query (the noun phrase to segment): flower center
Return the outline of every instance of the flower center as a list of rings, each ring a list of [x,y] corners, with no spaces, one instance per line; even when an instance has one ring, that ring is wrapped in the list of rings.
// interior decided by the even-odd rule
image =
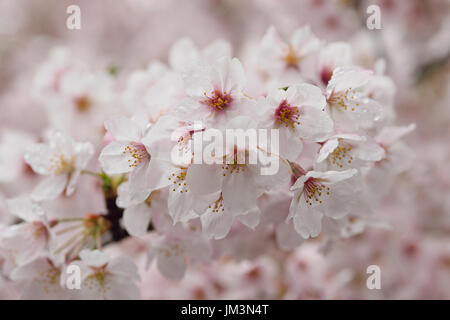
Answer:
[[[286,100],[283,100],[275,111],[275,115],[276,121],[280,124],[285,126],[286,127],[295,128],[296,125],[300,125],[300,121],[299,120],[300,116],[300,112],[298,107],[292,106],[288,104]]]
[[[69,173],[73,171],[74,167],[73,164],[74,160],[72,157],[70,160],[66,159],[62,153],[57,153],[51,158],[50,163],[50,170],[56,175],[63,173]]]
[[[312,205],[314,200],[317,203],[322,203],[322,196],[329,195],[330,195],[330,188],[322,184],[318,179],[310,177],[307,180],[304,184],[304,188],[306,203],[310,205]]]
[[[127,145],[124,149],[122,153],[126,155],[128,154],[130,158],[129,160],[128,158],[128,163],[130,168],[135,167],[142,163],[143,160],[151,158],[147,151],[145,147],[142,143],[131,142],[131,143]]]
[[[176,156],[177,156],[177,164],[182,165],[190,165],[193,154],[191,147],[193,131],[185,131],[177,140],[177,142],[175,147],[178,152]],[[175,162],[175,159],[173,159],[173,162]]]
[[[213,109],[219,111],[224,110],[231,103],[232,99],[231,95],[229,93],[218,91],[220,90],[215,90],[212,92],[210,97],[206,96],[206,91],[205,93],[206,99],[203,101]]]
[[[177,191],[177,189],[181,192],[179,193],[184,193],[188,192],[187,184],[185,181],[186,176],[187,172],[187,168],[182,168],[179,172],[175,173],[171,173],[173,174],[167,179],[173,182],[172,190],[173,192]]]
[[[330,154],[329,159],[333,165],[340,167],[338,168],[343,168],[343,164],[341,161],[345,162],[346,160],[349,165],[353,161],[353,157],[349,155],[349,153],[352,149],[352,147],[350,146],[340,145]]]
[[[105,218],[101,215],[97,214],[86,214],[83,221],[84,233],[85,235],[89,235],[94,238],[105,233],[111,226],[111,225],[110,221]]]
[[[213,210],[211,211],[214,213],[224,212],[223,198],[221,193],[219,199],[216,200],[213,204],[209,205],[209,208]]]
[[[330,80],[333,74],[333,71],[326,67],[324,68],[323,68],[320,74],[320,76],[322,83],[326,86]]]
[[[329,102],[330,107],[334,107],[341,111],[347,111],[349,108],[351,111],[355,111],[355,107],[359,106],[359,103],[352,103],[352,99],[353,100],[357,99],[356,92],[350,86],[349,88],[342,92],[336,92],[338,93],[333,92],[328,99],[328,104]]]
[[[42,236],[46,236],[44,237],[48,238],[48,234],[46,226],[41,222],[39,221],[33,221],[33,225],[35,229],[33,234],[35,239],[39,239]]]
[[[287,67],[290,67],[297,68],[299,63],[300,59],[299,55],[298,55],[292,46],[289,46],[289,47],[285,56],[284,57],[284,62],[285,62]]]
[[[234,148],[234,152],[231,154],[226,155],[224,158],[224,164],[222,165],[223,175],[224,176],[235,173],[237,174],[243,172],[247,169],[247,164],[249,164],[249,152],[247,149],[243,150],[238,150],[236,145]]]
[[[153,202],[158,200],[160,196],[160,191],[158,190],[151,192],[149,196],[146,198],[145,202],[149,208],[150,207],[151,207]]]
[[[92,103],[88,96],[81,96],[77,98],[76,97],[75,102],[76,108],[81,112],[85,112],[89,110],[92,105]]]
[[[41,271],[38,272],[38,279],[34,279],[43,286],[45,292],[48,293],[51,291],[55,290],[53,286],[60,284],[58,283],[61,273],[59,269],[55,267],[51,264],[48,269]]]
[[[109,273],[105,269],[106,266],[102,267],[96,268],[95,267],[91,267],[91,269],[95,272],[90,275],[84,280],[84,285],[90,288],[97,287],[100,291],[105,292],[109,291],[110,290],[110,286],[108,286],[108,279]]]

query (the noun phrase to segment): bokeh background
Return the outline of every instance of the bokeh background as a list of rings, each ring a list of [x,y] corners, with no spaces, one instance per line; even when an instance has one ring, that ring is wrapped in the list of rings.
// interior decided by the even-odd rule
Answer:
[[[390,230],[370,229],[360,235],[341,241],[325,256],[317,251],[318,243],[311,241],[294,251],[260,255],[255,247],[255,259],[238,261],[225,256],[211,265],[191,266],[181,283],[164,279],[154,267],[145,272],[140,240],[127,239],[109,250],[125,250],[142,263],[142,297],[148,299],[230,299],[306,299],[377,299],[450,299],[450,35],[450,2],[446,0],[382,0],[378,1],[272,0],[57,0],[0,0],[0,223],[8,223],[10,218],[5,209],[4,199],[32,190],[37,180],[21,160],[28,142],[38,139],[52,120],[45,106],[34,98],[31,90],[37,70],[55,46],[65,46],[74,58],[102,68],[115,68],[118,79],[126,79],[127,73],[156,59],[166,63],[170,46],[181,37],[191,37],[200,48],[218,39],[225,39],[233,45],[234,55],[245,61],[251,47],[257,45],[269,26],[274,25],[282,35],[288,36],[298,27],[309,24],[317,36],[328,41],[346,41],[353,45],[355,59],[362,65],[372,67],[377,59],[385,58],[386,72],[394,81],[396,88],[396,122],[400,126],[415,122],[418,128],[405,139],[416,154],[411,170],[401,175],[377,213],[391,224]],[[64,211],[75,203],[79,210],[101,207],[103,203],[88,191],[78,191],[73,200],[63,200],[54,206]],[[66,7],[73,3],[81,7],[82,30],[67,30],[66,25]],[[369,290],[366,286],[366,267],[373,264],[381,266],[382,290]],[[366,26],[366,7],[376,3],[381,9],[382,30],[368,30]],[[0,298],[14,297],[14,290],[0,277]]]

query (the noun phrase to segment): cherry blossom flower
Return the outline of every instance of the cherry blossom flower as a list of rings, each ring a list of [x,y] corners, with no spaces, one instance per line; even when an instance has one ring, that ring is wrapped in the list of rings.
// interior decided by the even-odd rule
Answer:
[[[295,230],[304,238],[315,237],[319,235],[321,231],[321,222],[324,215],[336,219],[342,218],[353,210],[359,209],[360,202],[355,194],[357,186],[353,184],[350,179],[358,172],[354,169],[351,169],[343,171],[332,171],[322,172],[310,171],[299,177],[291,189],[294,191],[294,195],[289,212],[288,220],[293,219]]]
[[[54,248],[54,235],[51,229],[53,222],[48,222],[43,208],[39,205],[33,202],[29,197],[22,196],[7,201],[8,209],[14,216],[23,220],[23,222],[10,226],[3,230],[0,239],[0,247],[9,262],[10,269],[22,266],[29,263],[35,259],[43,256],[47,256],[49,251],[52,252]]]
[[[359,168],[366,165],[367,163],[379,161],[384,157],[384,149],[379,146],[376,142],[370,142],[363,136],[355,134],[336,134],[328,139],[321,147],[317,159],[318,167],[323,170],[339,170],[351,168]]]
[[[293,70],[299,72],[305,76],[311,72],[314,56],[318,51],[320,47],[320,41],[311,31],[308,25],[294,31],[288,43],[284,42],[274,27],[270,27],[261,41],[260,58],[262,68],[268,73],[274,75],[279,75],[286,70]]]
[[[388,192],[395,179],[396,175],[409,169],[413,165],[414,157],[413,151],[400,139],[415,129],[415,124],[410,124],[409,126],[397,127],[385,127],[374,139],[385,152],[385,156],[374,164],[367,175],[368,186],[371,191],[372,197],[378,201]]]
[[[208,196],[205,197],[203,206],[197,205],[195,209],[200,216],[203,234],[208,238],[223,239],[229,233],[236,218],[242,223],[252,229],[254,229],[259,222],[260,211],[256,206],[248,210],[233,210],[224,203],[222,192],[210,195],[211,201],[206,201]]]
[[[48,144],[41,143],[31,146],[25,155],[25,160],[32,168],[37,173],[47,176],[34,190],[32,194],[32,198],[37,201],[54,199],[65,190],[65,195],[70,196],[74,192],[76,184],[83,169],[84,170],[93,154],[93,145],[87,142],[74,142],[70,137],[58,132],[50,134]]]
[[[207,261],[210,257],[211,253],[211,249],[207,241],[202,237],[196,234],[197,230],[191,231],[184,229],[179,225],[169,227],[165,230],[167,234],[166,236],[159,235],[152,238],[147,253],[147,269],[155,259],[159,270],[167,278],[175,280],[180,280],[183,278],[188,262],[192,263],[202,261]],[[161,227],[159,230],[162,231]]]
[[[39,67],[33,82],[34,95],[41,99],[45,100],[49,98],[48,95],[54,96],[60,92],[61,88],[61,80],[63,75],[73,66],[71,61],[73,61],[68,48],[60,46],[52,49],[46,62]]]
[[[133,116],[136,114],[146,115],[151,123],[156,122],[160,116],[170,113],[180,102],[185,96],[183,89],[183,81],[181,75],[159,61],[150,63],[147,69],[143,70],[137,70],[131,73],[128,78],[125,90],[123,91],[122,100],[128,116]]]
[[[147,198],[142,201],[138,201],[130,196],[130,182],[124,182],[119,186],[118,191],[117,205],[122,208],[124,208],[123,221],[124,226],[128,233],[134,236],[142,236],[147,232],[152,215],[153,212],[166,212],[164,205],[160,202],[166,200],[164,197],[161,201],[161,196],[158,191],[152,191]]]
[[[104,147],[99,157],[99,160],[104,171],[108,174],[115,174],[130,173],[130,186],[129,191],[132,198],[136,198],[138,202],[145,200],[149,194],[148,183],[147,179],[150,160],[151,157],[142,141],[142,139],[147,129],[148,123],[140,121],[136,121],[122,117],[112,120],[105,121],[105,126],[107,130],[115,140]]]
[[[149,169],[149,187],[151,191],[167,188],[169,192],[168,199],[168,204],[169,214],[173,219],[174,223],[181,221],[186,221],[197,216],[192,210],[197,197],[191,192],[190,187],[186,179],[187,172],[193,158],[192,135],[197,131],[201,131],[202,127],[179,120],[172,116],[162,116],[154,125],[143,140],[152,154],[152,159]]]
[[[10,183],[19,178],[22,173],[26,170],[26,165],[23,160],[24,152],[29,146],[35,142],[32,136],[26,133],[13,130],[4,130],[2,133],[0,143],[0,183]]]
[[[40,257],[16,269],[12,272],[11,277],[17,284],[21,291],[20,299],[59,300],[73,299],[78,297],[76,290],[69,290],[61,285],[61,278],[63,271],[62,267],[54,264],[54,262],[48,258],[44,257]]]
[[[333,129],[333,123],[326,109],[326,103],[325,98],[319,88],[305,83],[291,86],[287,90],[279,89],[275,90],[270,93],[266,100],[258,100],[257,106],[259,114],[260,126],[264,128],[279,129],[279,141],[280,155],[290,160],[295,160],[299,155],[302,150],[302,139],[315,142],[325,140]]]
[[[322,87],[326,88],[328,84],[332,77],[334,70],[339,67],[343,67],[351,65],[352,61],[352,48],[349,44],[342,42],[335,42],[328,44],[320,50],[317,65],[317,74],[318,82]]]
[[[372,126],[375,121],[379,120],[382,108],[379,103],[367,96],[364,90],[364,86],[367,85],[373,74],[369,71],[356,69],[353,67],[341,67],[334,70],[326,90],[327,96],[327,100],[331,114],[336,126],[341,129],[348,130],[359,128],[368,128]]]
[[[245,96],[243,91],[246,80],[243,68],[240,62],[237,58],[230,59],[223,56],[213,63],[208,65],[201,65],[183,74],[185,92],[189,97],[181,102],[179,107],[175,109],[175,113],[180,119],[194,121],[201,121],[207,126],[216,126],[224,125],[232,118],[245,112],[245,105],[248,99]]]
[[[280,164],[277,171],[270,175],[261,174],[263,166],[261,160],[261,154],[265,152],[252,145],[241,146],[235,143],[227,143],[224,149],[217,154],[213,156],[217,162],[210,164],[206,163],[198,164],[193,164],[187,169],[186,180],[193,193],[202,196],[210,195],[212,197],[210,203],[204,207],[205,213],[199,212],[202,216],[202,221],[208,225],[214,220],[209,220],[214,214],[221,215],[219,221],[223,222],[225,229],[221,228],[217,230],[222,238],[225,235],[223,231],[230,228],[233,218],[237,215],[242,215],[255,208],[257,199],[260,195],[289,178],[286,165]],[[239,128],[243,129],[256,128],[256,123],[247,117],[237,117],[229,123],[228,128]],[[251,154],[259,155],[255,164],[250,163],[251,158]],[[275,155],[274,161],[280,161]],[[215,236],[220,236],[215,232]]]
[[[108,254],[97,250],[84,250],[80,252],[80,260],[73,262],[74,265],[78,265],[81,269],[81,274],[82,278],[80,292],[81,297],[85,299],[105,299],[109,300],[138,299],[140,295],[136,284],[140,279],[136,266],[130,258],[123,256],[111,259]]]
[[[199,50],[190,38],[182,38],[173,44],[169,53],[169,63],[173,69],[180,72],[184,72],[191,68],[195,68],[196,65],[203,64],[212,64],[222,58],[231,58],[231,45],[227,42],[223,40],[217,40],[201,50]]]

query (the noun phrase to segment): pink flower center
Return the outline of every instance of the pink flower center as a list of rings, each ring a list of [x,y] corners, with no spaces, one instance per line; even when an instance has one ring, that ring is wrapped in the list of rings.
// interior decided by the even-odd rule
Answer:
[[[333,74],[333,71],[326,67],[324,67],[321,71],[320,76],[322,83],[326,86],[330,80]]]
[[[131,143],[127,145],[124,149],[122,153],[127,154],[131,157],[128,159],[129,167],[136,167],[140,164],[141,164],[143,160],[150,159],[150,156],[147,151],[145,147],[142,143],[132,142]]]
[[[299,120],[300,116],[300,112],[298,107],[292,106],[288,104],[286,100],[283,100],[275,111],[275,115],[276,121],[280,124],[285,126],[286,127],[294,128],[296,125],[300,125],[300,121]]]
[[[206,92],[205,94],[206,98],[204,101],[205,105],[206,104],[216,111],[220,111],[226,109],[232,101],[232,98],[230,94],[226,92],[222,92],[218,90],[214,90],[211,94],[211,96],[210,97],[206,96]]]

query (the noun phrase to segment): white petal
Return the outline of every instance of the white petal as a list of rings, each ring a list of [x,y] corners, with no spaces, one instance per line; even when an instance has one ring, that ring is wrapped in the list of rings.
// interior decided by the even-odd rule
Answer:
[[[333,122],[330,116],[326,110],[314,107],[304,106],[300,108],[300,119],[299,117],[300,124],[296,127],[296,131],[300,137],[308,141],[317,142],[325,140],[329,136],[333,129]]]
[[[45,214],[42,208],[37,204],[32,202],[31,199],[25,196],[21,196],[16,198],[7,200],[7,204],[8,208],[11,212],[13,214],[23,220],[30,222],[40,220]]]
[[[352,67],[339,67],[334,70],[332,77],[329,82],[327,88],[327,93],[331,93],[332,89],[337,92],[343,91],[350,87],[354,89],[362,86],[368,83],[373,74],[370,70],[363,70]]]
[[[132,141],[136,142],[140,141],[141,135],[141,131],[139,125],[134,121],[124,117],[114,119],[105,121],[104,125],[107,130],[116,140],[121,141]]]
[[[180,222],[180,221],[185,222],[198,216],[192,211],[194,200],[194,196],[193,198],[192,192],[185,192],[181,193],[178,188],[176,191],[169,190],[168,207],[169,213],[175,223]]]
[[[156,159],[152,158],[149,165],[148,172],[148,178],[147,176],[148,183],[148,187],[150,191],[161,189],[170,185],[173,183],[173,178],[172,174],[178,175],[181,171],[179,168],[175,167],[169,162],[164,160]]]
[[[332,108],[332,112],[333,118],[340,129],[344,129],[347,125],[347,130],[351,129],[362,128],[370,128],[375,121],[379,120],[382,112],[382,107],[379,103],[374,100],[367,98],[358,99],[352,100],[347,103],[347,109],[343,110],[335,108]]]
[[[222,183],[222,179],[223,179],[221,167],[217,165],[194,164],[189,167],[187,173],[186,180],[189,185],[191,190],[196,194],[200,195],[204,195],[216,192],[220,190]]]
[[[142,142],[150,152],[152,158],[158,158],[168,160],[170,160],[171,150],[175,146],[176,140],[180,136],[176,134],[179,130],[181,135],[180,121],[172,116],[164,116],[159,118],[157,122],[150,129],[142,140]]]
[[[76,159],[75,160],[75,166],[80,169],[84,169],[88,163],[94,152],[94,149],[92,144],[88,142],[84,143],[76,143],[75,146]]]
[[[100,267],[108,263],[109,261],[109,256],[107,253],[99,251],[100,250],[92,250],[84,249],[79,254],[81,261],[85,263],[90,266],[96,267]]]
[[[190,38],[182,38],[173,44],[170,50],[169,55],[169,63],[171,67],[175,70],[180,71],[185,71],[186,68],[192,65],[197,63],[199,59],[199,52],[197,48],[193,42]]]
[[[293,161],[297,160],[303,149],[303,143],[299,135],[293,130],[291,128],[281,127],[279,130],[279,142],[278,140],[279,148],[279,154],[283,157],[288,160]],[[273,147],[272,143],[268,143],[269,146]]]
[[[25,162],[31,166],[34,171],[40,174],[46,175],[51,173],[51,167],[50,169],[51,160],[54,156],[55,150],[49,146],[45,144],[36,144],[29,147],[24,156]]]
[[[310,54],[315,50],[319,49],[320,43],[318,39],[311,31],[309,26],[305,26],[296,30],[295,30],[291,38],[290,42],[293,47],[304,55]]]
[[[133,170],[129,176],[130,183],[129,188],[130,195],[134,200],[139,201],[143,201],[147,198],[151,191],[149,187],[149,182],[150,168],[148,160],[144,160]]]
[[[233,221],[233,215],[226,211],[212,212],[211,210],[207,210],[201,217],[202,227],[203,234],[208,238],[213,238],[217,240],[223,238],[227,235],[231,228]]]
[[[324,143],[319,152],[318,158],[317,159],[317,163],[319,163],[326,159],[338,146],[339,142],[338,139],[334,138],[333,138]]]
[[[329,185],[330,189],[330,195],[324,198],[323,206],[321,208],[324,214],[329,217],[336,219],[340,219],[350,213],[365,214],[370,213],[370,209],[362,192],[363,191],[363,187],[360,175],[356,175],[348,179],[342,180],[332,185]]]
[[[237,58],[233,58],[231,61],[229,68],[230,68],[228,78],[227,76],[226,82],[226,86],[225,90],[229,90],[238,91],[242,90],[245,84],[246,80],[244,70],[241,63]]]
[[[385,128],[377,135],[376,140],[379,143],[385,146],[388,146],[392,144],[400,139],[405,135],[415,130],[416,126],[415,124],[410,124],[410,125],[402,127],[389,127]]]
[[[322,226],[321,225],[323,214],[314,207],[311,208],[307,206],[306,202],[303,198],[298,202],[292,202],[291,206],[295,206],[296,207],[289,210],[295,210],[296,214],[293,216],[294,228],[303,238],[307,239],[310,237],[315,237],[319,235],[321,231]]]
[[[350,170],[340,171],[329,171],[323,172],[313,171],[309,171],[306,176],[309,177],[313,177],[319,179],[326,182],[328,184],[333,184],[350,178],[356,174],[358,170],[354,169],[348,169]]]
[[[333,43],[329,43],[326,47],[321,50],[319,58],[319,68],[326,68],[331,69],[331,71],[337,67],[341,66],[345,66],[351,64],[352,58],[352,47],[348,44],[344,42],[335,42]]]
[[[304,175],[298,178],[295,182],[291,187],[290,190],[292,191],[300,189],[303,189],[305,181],[306,181],[309,176],[308,174],[306,175]],[[302,190],[298,191],[301,192],[301,191]]]
[[[125,209],[123,215],[123,220],[124,226],[128,233],[129,233],[133,236],[141,237],[147,233],[148,226],[150,222],[151,218],[151,211],[149,207],[146,202],[142,203]]]
[[[259,209],[255,208],[246,213],[247,214],[240,215],[237,217],[239,221],[249,228],[253,230],[254,230],[259,223],[260,221],[260,217],[261,213]]]
[[[212,70],[210,66],[198,65],[192,70],[190,70],[184,74],[183,79],[184,89],[187,94],[191,97],[197,100],[204,98],[204,94],[210,94],[214,90],[214,86],[211,81],[210,74]]]
[[[233,213],[243,213],[255,207],[257,198],[261,195],[263,191],[256,187],[252,176],[249,169],[246,168],[244,172],[235,173],[230,173],[224,178],[224,182],[222,188],[222,192],[225,206]]]
[[[226,41],[222,40],[216,40],[205,48],[203,51],[203,58],[209,63],[213,63],[219,59],[222,58],[230,58],[232,49],[230,43]]]
[[[81,171],[77,169],[78,170],[76,170],[70,174],[68,184],[67,182],[66,193],[65,191],[66,196],[71,196],[75,190],[75,187],[81,174]]]
[[[326,105],[326,100],[325,96],[320,88],[316,86],[307,83],[303,83],[288,87],[287,93],[287,97],[289,103],[295,106],[305,106],[314,107],[320,109],[320,110],[325,109]]]
[[[360,159],[366,161],[378,161],[382,159],[385,155],[385,153],[384,149],[377,144],[372,142],[367,142],[363,143],[358,143],[356,147],[351,150],[351,154]]]
[[[128,142],[112,141],[108,145],[104,147],[99,157],[99,161],[103,170],[108,174],[117,174],[130,172],[135,168],[130,165],[130,158],[129,153],[123,153],[128,145]]]
[[[58,175],[53,175],[47,177],[36,186],[31,195],[32,199],[36,201],[50,200],[54,199],[60,195],[63,191],[67,184],[68,180],[68,174],[60,174]]]

